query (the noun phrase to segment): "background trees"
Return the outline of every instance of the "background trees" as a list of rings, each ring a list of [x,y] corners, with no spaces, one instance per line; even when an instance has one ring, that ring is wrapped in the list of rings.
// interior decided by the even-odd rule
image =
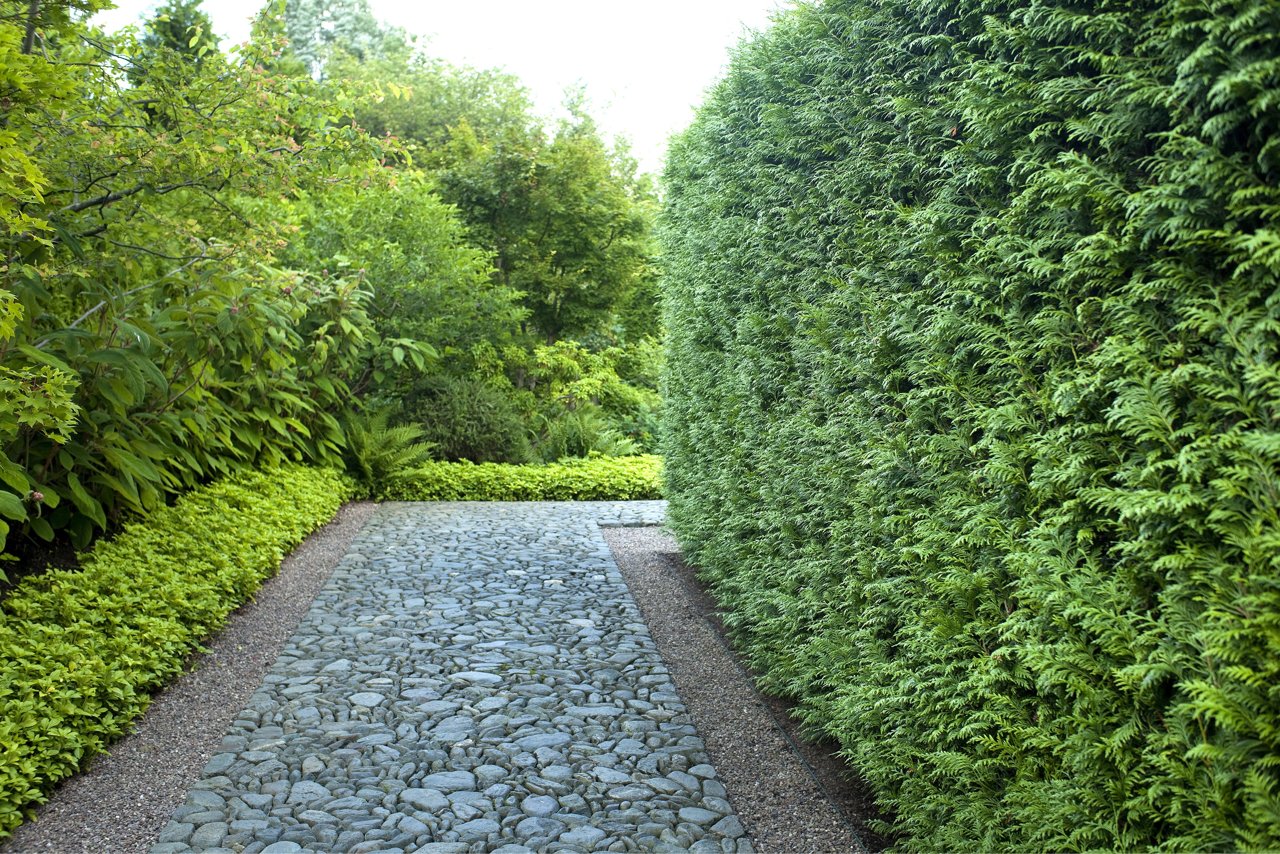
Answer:
[[[514,78],[497,72],[453,67],[414,50],[406,41],[372,56],[336,38],[327,42],[323,58],[326,77],[366,96],[353,105],[356,124],[396,145],[387,162],[401,174],[424,173],[423,183],[455,208],[465,227],[466,239],[489,253],[491,286],[484,292],[516,299],[520,312],[481,310],[492,319],[483,346],[400,389],[409,406],[404,415],[416,419],[449,455],[521,459],[530,440],[535,457],[552,457],[566,429],[583,437],[570,445],[578,453],[627,447],[624,438],[647,448],[656,435],[657,395],[639,374],[618,378],[643,390],[638,398],[564,400],[550,393],[530,369],[540,345],[572,340],[587,354],[621,346],[632,354],[617,363],[631,367],[660,353],[650,343],[659,330],[652,226],[656,198],[648,178],[638,176],[624,149],[607,145],[587,113],[581,93],[568,100],[569,117],[550,130],[533,114],[528,96]],[[439,302],[438,326],[465,325],[477,312],[464,304],[450,314]],[[503,334],[495,332],[498,320],[514,324]],[[523,437],[510,428],[513,423],[524,423]]]

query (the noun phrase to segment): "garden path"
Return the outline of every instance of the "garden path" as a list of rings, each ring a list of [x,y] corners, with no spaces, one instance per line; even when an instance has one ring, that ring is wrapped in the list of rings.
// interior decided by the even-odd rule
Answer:
[[[162,834],[151,854],[189,851],[512,852],[530,850],[686,850],[727,853],[752,850],[603,537],[599,526],[659,523],[664,502],[386,504],[380,507],[356,539],[293,636]]]

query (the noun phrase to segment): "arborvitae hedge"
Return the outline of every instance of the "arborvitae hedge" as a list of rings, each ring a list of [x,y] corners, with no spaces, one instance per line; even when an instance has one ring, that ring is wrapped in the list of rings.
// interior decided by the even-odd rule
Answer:
[[[1273,0],[1127,0],[1123,2],[831,2],[786,14],[769,33],[746,45],[670,156],[665,232],[668,344],[666,476],[673,525],[730,610],[731,627],[772,690],[802,698],[806,719],[835,737],[874,789],[906,849],[1280,848],[1280,5]]]

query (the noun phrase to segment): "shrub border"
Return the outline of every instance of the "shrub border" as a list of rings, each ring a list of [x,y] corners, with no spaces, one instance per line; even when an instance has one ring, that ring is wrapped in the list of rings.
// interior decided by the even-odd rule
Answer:
[[[334,470],[292,466],[237,474],[193,491],[101,544],[84,557],[80,571],[53,571],[23,581],[0,607],[0,839],[32,814],[32,807],[47,800],[51,788],[124,733],[149,705],[151,693],[182,671],[185,661],[280,565],[285,555],[311,532],[331,520],[355,489],[350,479]]]
[[[379,500],[421,501],[440,500],[534,501],[573,500],[635,500],[662,498],[662,459],[654,454],[625,457],[594,457],[567,460],[545,465],[456,462],[433,462],[392,478],[378,494]]]

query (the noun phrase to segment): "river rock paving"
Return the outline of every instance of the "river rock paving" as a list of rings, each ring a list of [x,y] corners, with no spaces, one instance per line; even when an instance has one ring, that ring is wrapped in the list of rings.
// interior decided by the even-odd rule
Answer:
[[[409,503],[383,505],[360,534],[284,650],[159,838],[151,854],[192,851],[275,852],[324,851],[448,854],[533,851],[644,851],[750,852],[752,848],[601,535],[600,524],[652,524],[663,520],[664,502],[585,502],[577,503]]]

